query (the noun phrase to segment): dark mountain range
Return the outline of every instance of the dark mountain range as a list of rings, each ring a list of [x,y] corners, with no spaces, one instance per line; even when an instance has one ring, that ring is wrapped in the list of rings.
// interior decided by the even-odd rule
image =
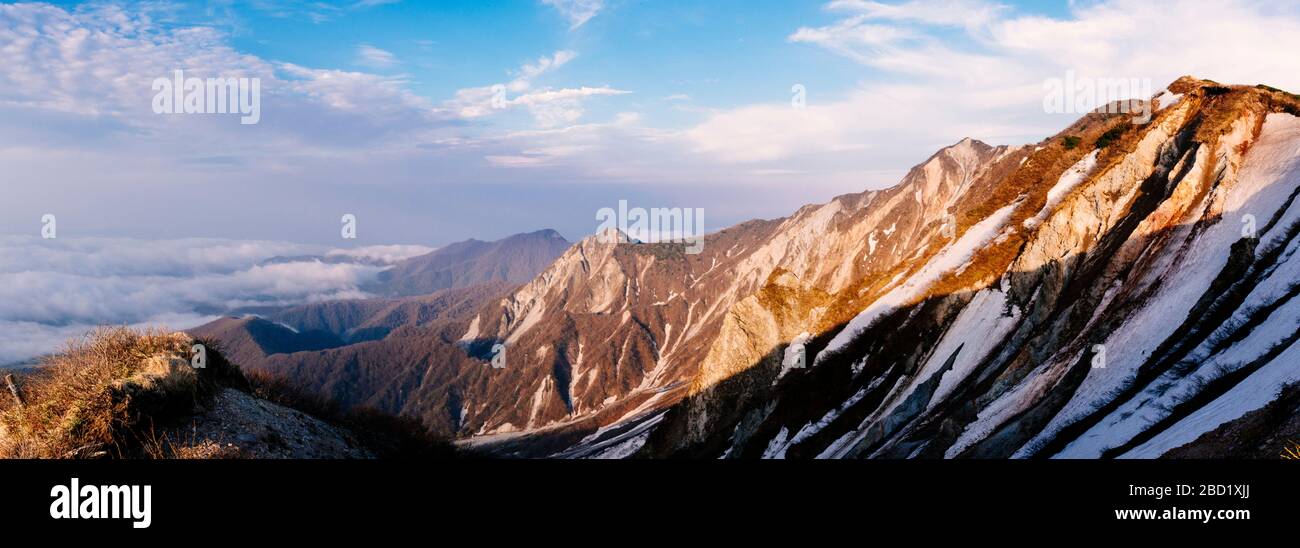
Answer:
[[[569,247],[570,243],[554,230],[543,230],[536,232],[517,235],[493,242],[470,240],[449,245],[428,254],[399,262],[392,268],[381,273],[376,284],[365,289],[373,293],[393,297],[423,295],[446,289],[461,288],[489,282],[523,283],[529,281],[552,262]]]
[[[429,254],[396,263],[370,291],[398,295],[428,290],[427,294],[325,302],[288,307],[261,307],[239,310],[240,317],[227,317],[188,331],[196,337],[219,341],[222,350],[232,361],[250,369],[285,374],[306,389],[323,393],[346,406],[366,405],[395,413],[401,412],[424,417],[429,424],[449,433],[460,427],[446,407],[457,396],[447,389],[456,375],[454,365],[462,362],[479,368],[480,362],[457,347],[458,335],[466,329],[470,315],[491,300],[507,295],[520,281],[534,277],[569,245],[557,232],[546,230],[490,242],[469,241],[451,245]],[[448,362],[433,376],[424,372],[429,363]],[[411,392],[429,392],[422,402],[410,402]]]

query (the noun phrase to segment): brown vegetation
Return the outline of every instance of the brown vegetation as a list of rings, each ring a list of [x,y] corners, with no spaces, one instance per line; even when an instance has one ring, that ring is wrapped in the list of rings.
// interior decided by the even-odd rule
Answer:
[[[226,361],[211,342],[203,341],[207,357],[206,368],[194,369],[189,361],[195,340],[186,335],[155,330],[139,331],[121,327],[100,329],[68,344],[65,352],[46,358],[36,372],[20,380],[25,406],[8,399],[0,406],[0,458],[220,458],[240,455],[236,447],[186,438],[184,424],[223,390],[234,389],[301,412],[353,433],[368,454],[383,457],[451,457],[455,452],[450,444],[434,438],[415,421],[366,410],[343,412],[326,400],[309,394],[278,378],[263,373],[246,377],[239,367]]]

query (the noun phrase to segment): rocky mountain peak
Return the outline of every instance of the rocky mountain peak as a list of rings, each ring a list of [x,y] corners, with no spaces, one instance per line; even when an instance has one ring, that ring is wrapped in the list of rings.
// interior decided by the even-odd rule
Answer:
[[[1271,233],[1295,235],[1282,215],[1295,196],[1295,97],[1267,87],[1230,86],[1184,77],[1152,99],[1153,120],[1138,125],[1126,114],[1092,113],[1040,144],[1018,147],[996,146],[965,138],[916,165],[895,187],[839,197],[826,204],[803,207],[790,217],[717,232],[699,257],[628,252],[637,246],[583,247],[519,293],[531,306],[484,312],[483,321],[526,351],[522,368],[548,372],[519,387],[534,403],[526,414],[512,410],[481,417],[485,432],[576,428],[580,424],[656,425],[626,439],[592,438],[584,448],[634,444],[647,453],[773,456],[1031,455],[1095,445],[1101,453],[1147,449],[1141,444],[1172,433],[1208,399],[1229,393],[1243,378],[1225,377],[1219,386],[1168,414],[1139,404],[1153,395],[1173,399],[1165,384],[1213,378],[1212,372],[1186,364],[1193,346],[1177,337],[1229,329],[1251,336],[1223,318],[1252,312],[1235,303],[1249,288],[1228,282],[1242,267],[1266,279],[1278,256],[1257,249],[1254,260],[1241,255],[1239,227],[1225,217],[1269,218]],[[1082,441],[1089,426],[1129,424],[1133,433]],[[1154,330],[1150,319],[1169,312],[1177,302],[1177,324]],[[1092,370],[1097,344],[1107,346],[1108,367]],[[1154,430],[1127,418],[1134,408],[1160,425]],[[542,403],[551,397],[566,402],[551,414]],[[1195,352],[1227,352],[1231,347],[1220,343]],[[1201,302],[1182,294],[1196,287]],[[1271,192],[1277,203],[1258,201]]]

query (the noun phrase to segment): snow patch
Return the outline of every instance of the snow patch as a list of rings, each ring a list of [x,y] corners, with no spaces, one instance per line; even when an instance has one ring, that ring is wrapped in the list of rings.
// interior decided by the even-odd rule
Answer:
[[[1270,403],[1284,386],[1300,381],[1300,370],[1295,364],[1300,363],[1300,345],[1292,345],[1275,359],[1229,391],[1145,443],[1124,454],[1121,458],[1156,458],[1173,449],[1196,440],[1203,434]]]
[[[1157,112],[1174,105],[1181,101],[1183,94],[1177,94],[1170,92],[1167,88],[1154,98],[1157,105],[1156,110]]]
[[[789,432],[786,427],[782,427],[776,436],[772,439],[762,455],[761,459],[785,459],[785,453],[789,446],[786,442]]]
[[[782,368],[776,379],[773,382],[774,384],[782,378],[790,371],[794,369],[802,369],[807,367],[806,345],[813,335],[805,331],[793,339],[785,349],[782,364]]]
[[[1038,214],[1025,220],[1022,224],[1027,228],[1034,228],[1046,220],[1062,199],[1087,178],[1095,168],[1100,150],[1094,150],[1074,165],[1065,171],[1054,186],[1049,190],[1045,204]]]
[[[893,288],[875,301],[850,321],[848,325],[835,336],[814,363],[840,350],[879,318],[889,312],[908,304],[942,276],[968,262],[973,255],[999,233],[1006,221],[1019,203],[1004,207],[970,228],[956,241],[947,245],[919,270],[900,285]]]

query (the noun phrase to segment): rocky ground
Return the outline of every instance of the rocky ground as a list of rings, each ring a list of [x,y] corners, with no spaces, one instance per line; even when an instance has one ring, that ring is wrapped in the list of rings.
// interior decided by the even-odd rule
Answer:
[[[176,453],[184,458],[322,459],[345,459],[374,458],[370,452],[360,447],[357,441],[346,431],[299,411],[256,398],[243,391],[226,388],[215,395],[211,405],[200,409],[189,426],[173,429],[167,434],[181,446]]]
[[[1287,449],[1300,446],[1300,385],[1292,385],[1276,401],[1261,409],[1249,413],[1214,430],[1203,435],[1195,441],[1166,453],[1163,458],[1243,458],[1276,459],[1285,454]]]

